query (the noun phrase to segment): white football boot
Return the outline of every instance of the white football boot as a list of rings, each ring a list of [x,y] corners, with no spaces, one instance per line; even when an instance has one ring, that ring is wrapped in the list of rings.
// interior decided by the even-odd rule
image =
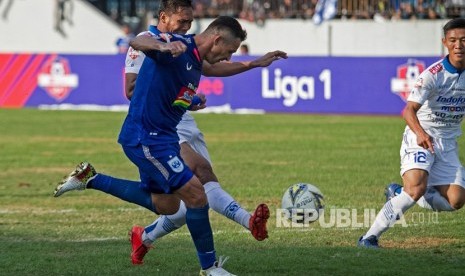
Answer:
[[[222,256],[220,256],[218,261],[211,267],[205,270],[200,270],[200,276],[237,276],[234,274],[230,273],[224,269],[222,267],[229,257],[225,257],[224,260]]]
[[[57,197],[69,191],[76,190],[82,190],[86,189],[86,186],[89,181],[96,177],[97,173],[91,164],[87,162],[82,162],[77,165],[76,169],[72,172],[59,183],[55,189],[54,193],[54,197]]]

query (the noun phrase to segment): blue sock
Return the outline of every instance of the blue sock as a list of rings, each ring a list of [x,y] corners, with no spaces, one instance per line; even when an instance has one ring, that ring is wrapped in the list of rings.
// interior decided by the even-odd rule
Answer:
[[[216,256],[214,248],[214,244],[212,231],[209,220],[208,212],[209,208],[208,204],[201,208],[187,208],[186,217],[186,223],[190,232],[192,238],[196,247],[198,256],[202,269],[207,269],[214,265],[216,260]]]
[[[140,182],[139,182],[116,178],[105,175],[99,173],[96,177],[89,182],[87,188],[99,190],[114,196],[128,202],[130,202],[146,208],[153,212],[156,212],[152,200],[150,193],[140,188]]]

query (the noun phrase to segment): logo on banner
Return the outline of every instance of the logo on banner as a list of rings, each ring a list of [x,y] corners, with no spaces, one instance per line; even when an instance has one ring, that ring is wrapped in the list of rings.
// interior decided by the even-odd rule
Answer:
[[[76,88],[78,85],[78,75],[72,73],[67,59],[60,57],[53,57],[47,61],[41,69],[38,78],[38,85],[45,90],[48,94],[50,96],[58,101],[62,101],[68,96],[72,89]]]
[[[408,59],[407,63],[401,65],[397,67],[397,74],[396,78],[391,78],[391,91],[396,94],[406,102],[407,99],[410,94],[411,90],[418,84],[418,78],[420,74],[425,68],[425,63],[421,61],[414,59]]]

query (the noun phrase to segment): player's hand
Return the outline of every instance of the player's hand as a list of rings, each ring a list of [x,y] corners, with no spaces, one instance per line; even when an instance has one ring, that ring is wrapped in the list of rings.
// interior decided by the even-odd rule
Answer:
[[[199,93],[197,94],[193,97],[198,99],[193,100],[191,105],[189,108],[189,110],[193,111],[197,111],[205,108],[206,106],[206,102],[207,100],[205,94]]]
[[[282,51],[276,50],[278,51],[269,52],[263,56],[251,62],[251,65],[254,67],[266,67],[270,65],[271,63],[275,61],[283,58],[286,59],[288,58],[287,53]]]
[[[433,140],[425,131],[424,133],[417,135],[417,144],[423,148],[429,150],[433,155],[434,153],[434,147]]]
[[[174,42],[170,42],[164,43],[164,45],[160,47],[160,51],[163,52],[169,52],[171,53],[173,57],[177,57],[183,53],[187,50],[187,46],[183,43],[180,41],[172,41]]]

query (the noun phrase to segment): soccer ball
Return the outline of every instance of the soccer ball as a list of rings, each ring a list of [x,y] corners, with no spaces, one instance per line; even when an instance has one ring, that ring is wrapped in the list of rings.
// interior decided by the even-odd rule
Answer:
[[[288,214],[287,218],[292,220],[292,215],[297,215],[296,217],[304,218],[301,220],[296,220],[298,223],[303,221],[312,222],[317,220],[319,216],[319,211],[324,208],[324,202],[323,204],[324,197],[321,191],[315,186],[311,184],[305,183],[299,183],[291,186],[286,190],[282,198],[281,208],[287,210]]]

